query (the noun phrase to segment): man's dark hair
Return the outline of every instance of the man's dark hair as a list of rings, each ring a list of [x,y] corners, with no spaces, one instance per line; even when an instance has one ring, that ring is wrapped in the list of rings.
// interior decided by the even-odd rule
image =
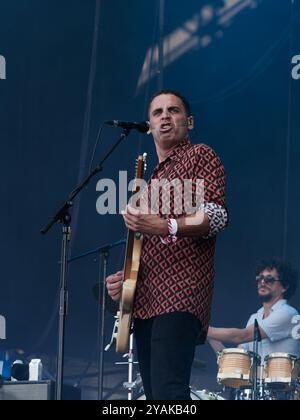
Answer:
[[[150,109],[151,104],[155,98],[161,95],[167,94],[171,94],[179,98],[182,102],[184,106],[187,116],[190,116],[191,114],[191,110],[190,105],[187,99],[179,92],[175,90],[167,89],[163,89],[153,94],[149,101],[148,109]]]
[[[276,258],[266,259],[260,262],[256,269],[256,276],[266,269],[273,270],[271,269],[276,269],[278,273],[280,282],[283,286],[283,287],[287,289],[284,293],[284,298],[288,300],[294,295],[297,289],[298,285],[298,275],[296,270],[292,268],[290,264],[281,260]]]

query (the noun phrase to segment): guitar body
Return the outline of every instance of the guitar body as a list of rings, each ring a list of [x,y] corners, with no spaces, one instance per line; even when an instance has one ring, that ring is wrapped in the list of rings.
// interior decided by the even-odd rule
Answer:
[[[118,331],[116,341],[116,351],[120,353],[126,353],[128,350],[128,342],[131,330],[133,307],[138,276],[143,237],[141,235],[139,239],[133,238],[132,260],[128,259],[125,265],[123,286],[119,312]],[[129,235],[134,237],[134,233],[130,231]]]
[[[126,353],[128,350],[128,343],[131,331],[133,307],[138,276],[142,247],[143,237],[141,234],[128,231],[124,269],[124,278],[119,310],[118,315],[118,327],[116,339],[116,351],[119,353]],[[137,171],[136,180],[142,180],[145,167],[145,161],[146,155],[139,156],[137,163]],[[135,185],[132,193],[137,193],[139,186]]]

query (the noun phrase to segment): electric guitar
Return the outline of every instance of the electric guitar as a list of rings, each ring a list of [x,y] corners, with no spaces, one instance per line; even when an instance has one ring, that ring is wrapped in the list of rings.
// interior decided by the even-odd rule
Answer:
[[[135,233],[128,229],[125,257],[124,270],[124,278],[118,315],[116,343],[116,351],[120,353],[126,353],[128,350],[128,342],[131,330],[133,306],[138,276],[143,237],[140,233]],[[146,154],[138,156],[136,164],[136,171],[134,185],[132,191],[133,195],[138,194],[140,190],[140,182],[143,178],[146,167]],[[135,202],[139,205],[139,199]]]

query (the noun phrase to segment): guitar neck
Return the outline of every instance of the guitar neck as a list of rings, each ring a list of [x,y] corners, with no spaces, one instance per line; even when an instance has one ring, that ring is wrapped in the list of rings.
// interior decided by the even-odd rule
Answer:
[[[133,251],[134,237],[134,232],[128,229],[127,236],[126,247],[124,263],[124,280],[128,278],[130,273],[132,256]]]

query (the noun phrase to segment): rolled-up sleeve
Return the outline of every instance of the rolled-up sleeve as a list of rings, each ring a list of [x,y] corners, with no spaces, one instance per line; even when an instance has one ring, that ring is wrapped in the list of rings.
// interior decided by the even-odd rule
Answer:
[[[228,222],[228,216],[227,209],[224,207],[215,203],[211,202],[209,203],[205,203],[204,206],[204,213],[208,216],[210,228],[209,235],[208,233],[207,238],[211,237],[217,234],[221,231],[227,226]]]
[[[198,150],[199,154],[195,170],[197,177],[204,180],[204,201],[202,209],[209,219],[210,231],[208,235],[204,238],[209,238],[217,234],[227,226],[229,222],[228,210],[226,206],[226,179],[224,167],[219,157],[213,149],[207,146],[204,148],[202,147]]]

